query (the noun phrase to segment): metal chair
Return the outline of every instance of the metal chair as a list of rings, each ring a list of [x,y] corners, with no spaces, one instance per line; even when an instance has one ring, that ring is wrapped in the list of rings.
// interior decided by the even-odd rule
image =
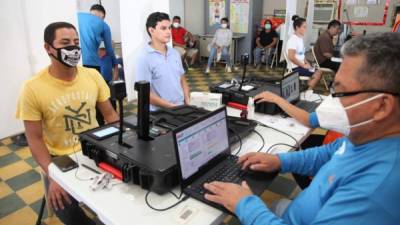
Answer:
[[[320,66],[316,57],[314,49],[314,46],[311,46],[311,50],[314,61],[315,62],[316,68],[317,69],[323,72],[328,73],[334,74],[336,73],[332,70],[328,68],[320,67]],[[325,78],[322,73],[322,79],[324,83],[326,90],[329,90],[329,88],[327,84],[327,82]]]

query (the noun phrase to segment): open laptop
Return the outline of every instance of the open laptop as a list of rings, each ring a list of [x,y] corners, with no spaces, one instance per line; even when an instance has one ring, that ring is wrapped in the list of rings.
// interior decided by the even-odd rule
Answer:
[[[304,100],[300,100],[300,87],[299,76],[298,72],[292,72],[283,78],[280,83],[281,89],[281,97],[285,99],[289,102],[295,105],[300,108],[304,109],[308,112],[314,112],[317,107],[318,107],[320,103],[309,101]]]
[[[178,170],[181,182],[182,191],[189,196],[201,201],[216,208],[226,211],[223,206],[210,202],[203,197],[206,192],[202,185],[207,182],[218,181],[240,183],[244,180],[246,180],[254,194],[260,195],[268,186],[272,181],[276,174],[271,174],[249,171],[243,171],[237,163],[238,157],[231,155],[230,144],[229,145],[227,122],[226,107],[221,108],[191,122],[173,131],[173,135],[176,153]]]

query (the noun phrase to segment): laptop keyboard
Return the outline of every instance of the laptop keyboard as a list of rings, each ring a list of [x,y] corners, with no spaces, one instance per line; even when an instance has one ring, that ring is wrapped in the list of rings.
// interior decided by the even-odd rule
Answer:
[[[217,172],[208,177],[208,179],[204,182],[209,183],[213,181],[218,181],[234,183],[240,184],[244,179],[244,175],[245,173],[237,163],[238,158],[232,155],[231,154],[224,162],[223,166],[219,168]],[[209,192],[204,189],[203,184],[201,185],[191,185],[187,187],[191,189],[191,190],[200,194],[203,195],[207,192]]]

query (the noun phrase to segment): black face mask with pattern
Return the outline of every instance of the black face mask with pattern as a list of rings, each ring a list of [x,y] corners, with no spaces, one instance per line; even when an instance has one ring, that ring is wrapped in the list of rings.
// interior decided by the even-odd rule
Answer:
[[[57,51],[57,56],[54,55],[50,53],[51,56],[66,66],[71,67],[75,67],[78,63],[81,57],[81,49],[79,46],[73,45],[60,48],[55,48],[53,45],[49,45]]]

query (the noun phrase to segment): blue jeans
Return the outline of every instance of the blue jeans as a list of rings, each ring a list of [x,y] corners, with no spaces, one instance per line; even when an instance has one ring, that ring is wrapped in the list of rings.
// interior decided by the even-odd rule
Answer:
[[[275,48],[268,48],[268,49],[256,47],[254,50],[254,55],[255,65],[259,65],[261,62],[261,57],[263,52],[265,52],[266,63],[270,64],[271,63],[273,54],[272,54],[275,50]]]
[[[54,210],[54,212],[61,221],[66,225],[74,225],[78,224],[83,225],[96,225],[96,223],[86,215],[82,208],[80,207],[78,202],[70,195],[68,195],[71,201],[71,205],[64,201],[64,209],[59,208],[58,210]],[[44,179],[46,190],[47,193],[49,186],[48,178],[46,176]]]
[[[229,50],[229,47],[222,47],[221,56],[222,59],[224,59],[229,67],[231,66]],[[217,54],[217,48],[215,47],[211,47],[210,55],[209,55],[207,67],[210,68],[212,63],[213,63],[214,58],[216,58]]]

